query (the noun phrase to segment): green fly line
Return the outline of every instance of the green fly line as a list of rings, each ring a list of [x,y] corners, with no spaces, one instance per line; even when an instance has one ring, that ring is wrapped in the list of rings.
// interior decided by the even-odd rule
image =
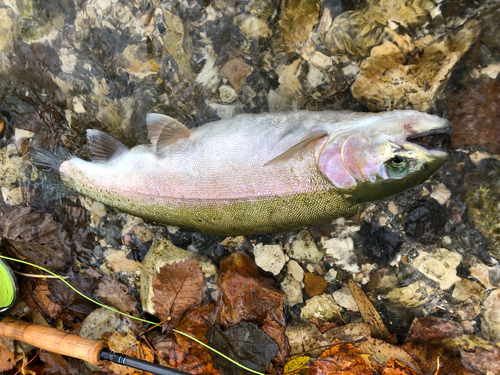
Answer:
[[[15,283],[12,274],[4,262],[0,260],[1,264],[0,277],[0,305],[0,311],[3,306],[9,306],[14,302],[15,296]],[[51,275],[56,277],[78,294],[84,298],[102,307],[127,317],[153,325],[157,325],[157,323],[128,314],[94,300],[79,291],[60,276],[40,266],[21,260],[0,255],[0,258],[25,264],[39,269]],[[266,375],[262,373],[244,366],[217,350],[197,339],[183,332],[173,329],[173,331],[187,337],[205,347],[229,361],[245,370],[258,375]],[[10,302],[4,305],[4,301],[8,300],[7,296],[10,296]],[[5,299],[4,296],[4,287],[5,289]]]
[[[16,286],[15,281],[10,268],[5,262],[0,259],[0,311],[3,311],[10,307],[13,304],[16,297]]]

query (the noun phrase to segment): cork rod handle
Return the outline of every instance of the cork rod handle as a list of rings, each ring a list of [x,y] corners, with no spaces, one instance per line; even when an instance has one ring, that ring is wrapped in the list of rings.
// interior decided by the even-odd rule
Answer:
[[[99,358],[100,351],[105,348],[105,344],[101,341],[88,339],[53,328],[41,326],[10,317],[4,317],[0,322],[0,336],[24,342],[48,351],[76,358],[81,359],[96,365],[102,364]]]

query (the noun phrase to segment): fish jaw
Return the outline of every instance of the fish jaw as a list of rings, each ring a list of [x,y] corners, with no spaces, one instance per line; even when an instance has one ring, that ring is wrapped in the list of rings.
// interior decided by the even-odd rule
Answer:
[[[431,115],[414,111],[394,111],[365,118],[357,122],[347,131],[337,137],[330,138],[321,149],[317,151],[318,168],[332,183],[344,197],[356,203],[377,200],[403,191],[423,182],[441,167],[448,158],[448,154],[442,150],[429,148],[411,141],[413,139],[434,134],[446,134],[452,131],[451,125],[447,120]]]

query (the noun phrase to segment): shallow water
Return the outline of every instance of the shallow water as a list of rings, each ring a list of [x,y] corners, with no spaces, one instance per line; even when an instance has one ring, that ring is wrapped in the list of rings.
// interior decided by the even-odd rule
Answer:
[[[252,236],[225,244],[225,250],[208,246],[191,233],[144,223],[85,199],[66,198],[57,204],[40,200],[40,184],[26,162],[27,141],[35,132],[49,148],[60,144],[78,156],[87,157],[85,130],[91,128],[107,131],[129,146],[147,142],[145,115],[153,110],[174,117],[190,127],[242,113],[292,111],[296,109],[378,111],[400,108],[426,111],[449,119],[455,128],[447,145],[451,158],[440,171],[423,184],[397,196],[366,205],[355,217],[307,229],[321,257],[296,257],[301,266],[321,275],[337,275],[328,281],[327,293],[338,291],[347,279],[354,276],[382,312],[385,323],[394,331],[405,331],[414,317],[433,315],[457,320],[470,332],[489,340],[500,342],[500,321],[492,309],[500,298],[500,201],[500,60],[499,27],[500,5],[494,1],[418,1],[410,2],[374,1],[211,1],[52,1],[5,1],[0,4],[0,182],[4,207],[33,204],[54,216],[67,232],[76,264],[115,273],[132,287],[138,262],[144,258],[155,234],[171,235],[175,244],[186,248],[195,242],[217,262],[224,251],[242,250],[252,252],[256,243],[289,245],[297,241],[299,230],[277,235]],[[306,300],[290,306],[291,311],[302,316]],[[110,253],[123,252],[121,261],[110,263]],[[286,267],[275,276],[279,284],[286,278]],[[345,310],[345,320],[357,319]]]

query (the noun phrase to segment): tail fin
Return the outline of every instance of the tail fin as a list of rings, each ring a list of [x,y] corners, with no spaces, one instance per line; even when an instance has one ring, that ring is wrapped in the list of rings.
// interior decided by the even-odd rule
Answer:
[[[48,201],[56,200],[69,195],[79,195],[62,183],[60,176],[59,167],[63,162],[72,158],[72,155],[64,147],[57,147],[52,151],[46,148],[39,139],[35,139],[30,143],[30,148],[28,153],[28,157],[32,165],[36,166],[38,170],[42,184],[41,199]]]

